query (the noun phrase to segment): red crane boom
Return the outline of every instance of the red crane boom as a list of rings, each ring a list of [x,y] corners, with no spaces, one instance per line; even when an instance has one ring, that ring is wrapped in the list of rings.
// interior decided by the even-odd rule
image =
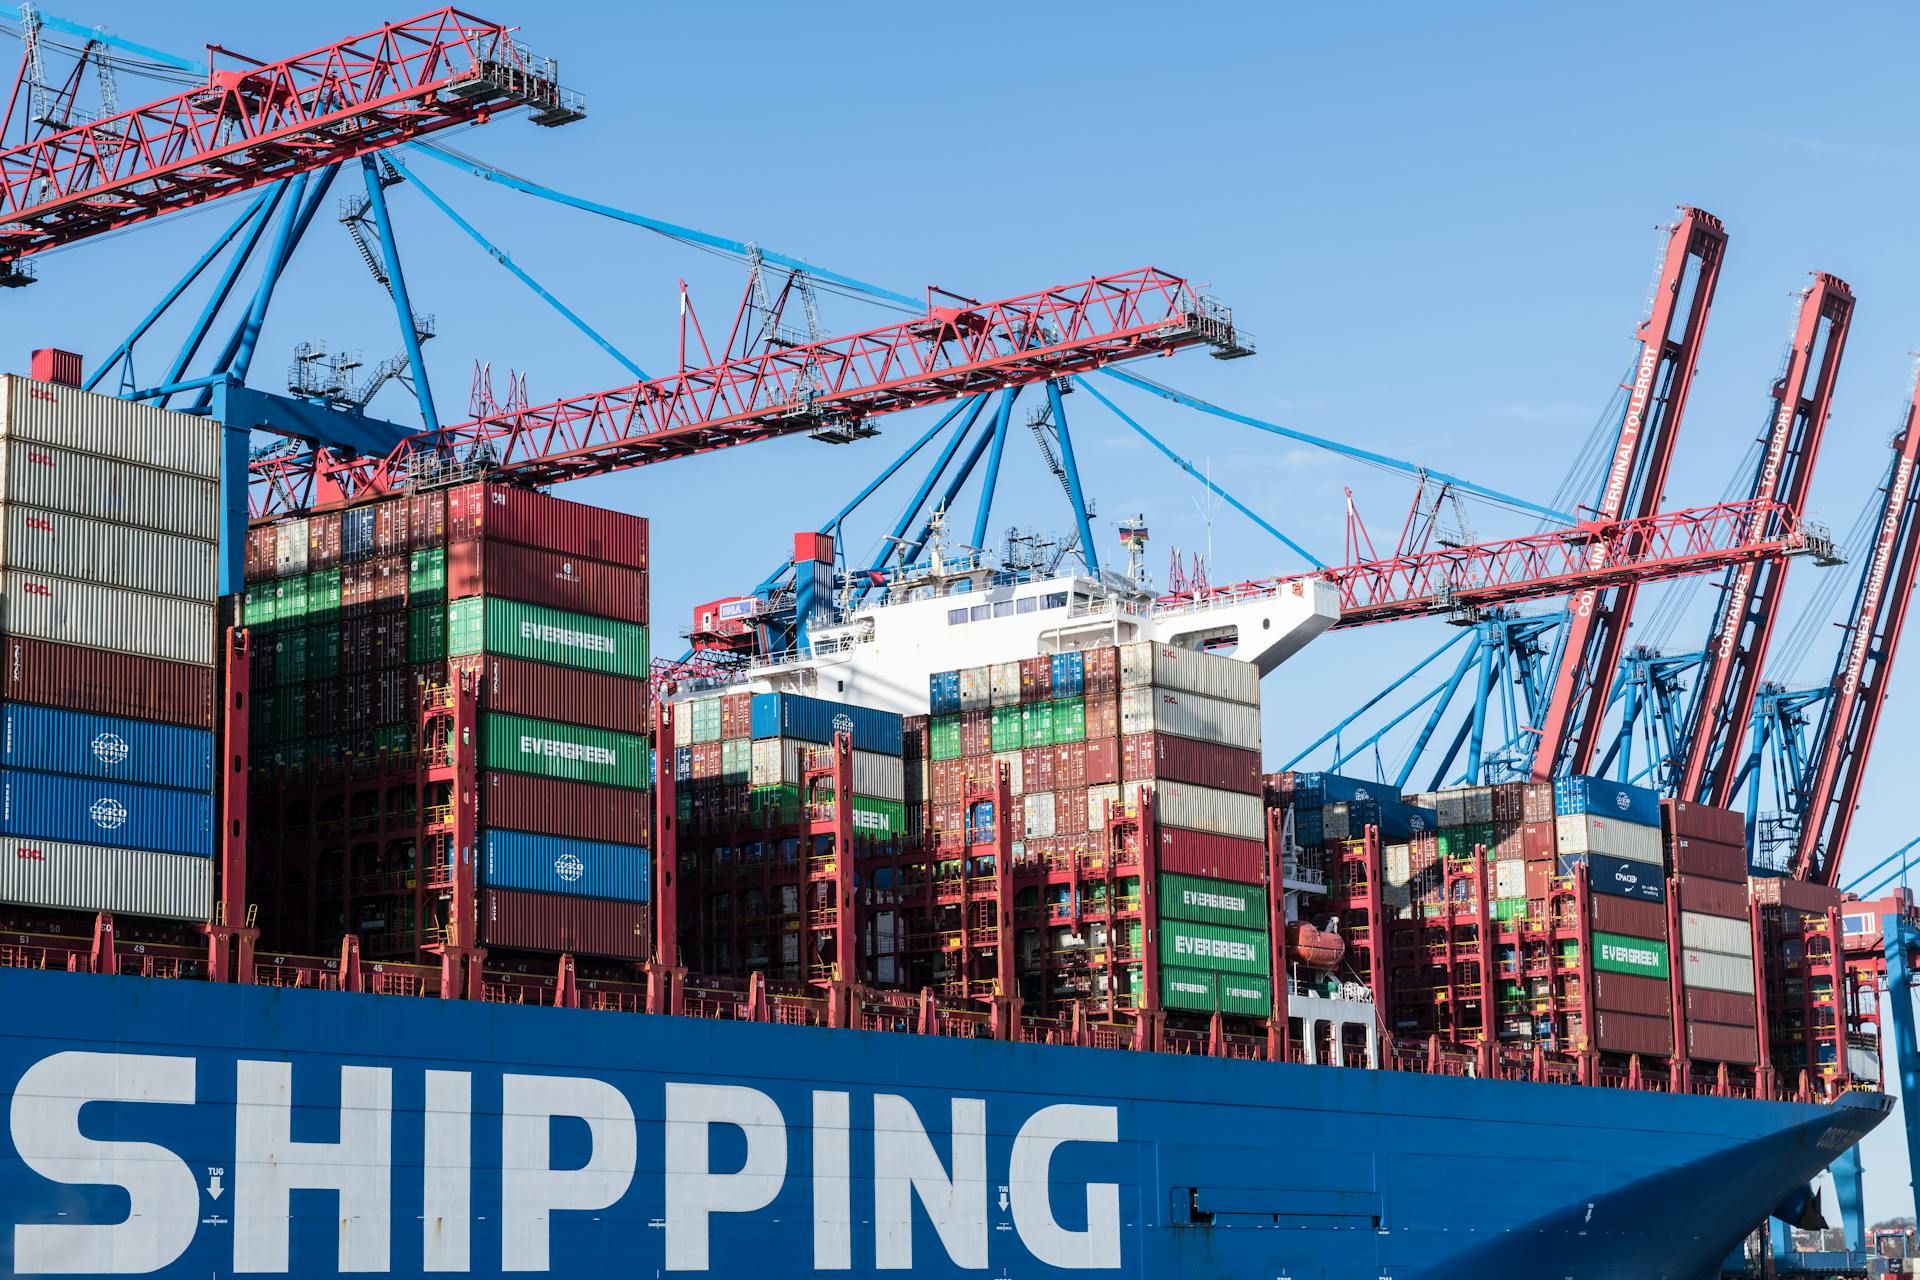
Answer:
[[[0,260],[8,261],[393,145],[421,134],[487,118],[492,110],[517,105],[533,106],[535,123],[560,124],[582,116],[582,107],[558,87],[551,62],[539,64],[510,38],[511,28],[447,8],[327,45],[296,57],[266,64],[212,45],[207,83],[166,99],[62,130],[0,152]]]
[[[1801,807],[1801,824],[1790,874],[1796,879],[1816,879],[1829,886],[1837,884],[1846,839],[1856,809],[1891,670],[1920,565],[1920,496],[1914,485],[1916,460],[1920,460],[1920,386],[1917,382],[1900,434],[1893,439],[1894,457],[1889,469],[1873,552],[1864,569],[1849,622],[1847,640],[1838,657],[1814,745],[1814,763]]]
[[[1596,515],[1603,521],[1617,521],[1631,509],[1633,517],[1646,520],[1659,510],[1727,239],[1721,221],[1700,209],[1685,208],[1671,232],[1651,312],[1640,328],[1641,350],[1615,452]],[[1585,587],[1571,599],[1532,767],[1536,780],[1549,780],[1559,772],[1585,773],[1591,764],[1637,594],[1637,580],[1629,578],[1615,587]],[[1596,544],[1595,559],[1606,552]]]
[[[930,290],[926,315],[880,329],[802,345],[769,344],[763,351],[610,391],[511,411],[407,438],[385,456],[350,458],[324,451],[254,462],[252,499],[256,514],[308,507],[402,487],[423,459],[484,457],[491,469],[536,484],[551,484],[802,432],[847,440],[868,417],[1090,370],[1117,361],[1206,343],[1228,351],[1235,340],[1230,312],[1193,292],[1185,280],[1149,267],[984,304]]]
[[[1740,765],[1741,754],[1787,574],[1786,555],[1744,561],[1726,575],[1704,664],[1697,677],[1693,724],[1675,795],[1719,807],[1728,807]],[[1779,502],[1790,513],[1802,512],[1830,408],[1855,299],[1846,282],[1820,272],[1802,303],[1785,372],[1773,389],[1774,407],[1766,447],[1754,478],[1752,498]],[[1748,540],[1759,542],[1769,534],[1758,513]]]

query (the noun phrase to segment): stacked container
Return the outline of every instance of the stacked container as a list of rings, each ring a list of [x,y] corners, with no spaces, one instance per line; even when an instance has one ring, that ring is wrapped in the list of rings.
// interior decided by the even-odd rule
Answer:
[[[1672,961],[1660,827],[1660,800],[1656,792],[1603,778],[1574,775],[1555,782],[1556,829],[1561,872],[1570,877],[1578,865],[1587,868],[1594,982],[1593,1045],[1603,1051],[1666,1057],[1674,1052],[1671,991]]]
[[[8,656],[0,703],[0,901],[23,906],[206,922],[213,899],[213,722],[221,429],[216,422],[9,374],[0,380],[0,635]]]
[[[1750,1066],[1759,1063],[1758,1027],[1752,917],[1744,853],[1745,817],[1733,811],[1668,799],[1662,806],[1666,845],[1678,895],[1681,957],[1680,978],[1688,1056],[1694,1060]]]
[[[1284,772],[1266,778],[1267,805],[1283,814],[1291,811],[1294,843],[1312,868],[1339,864],[1341,850],[1358,846],[1369,826],[1378,828],[1383,846],[1383,903],[1389,916],[1410,916],[1417,901],[1429,895],[1438,883],[1439,814],[1419,797],[1403,797],[1392,785],[1325,772]]]
[[[449,784],[428,780],[427,771],[447,759],[447,722],[433,715],[454,683],[471,682],[481,710],[475,756],[480,832],[474,857],[480,889],[478,940],[497,948],[641,959],[649,946],[647,527],[641,519],[501,485],[472,483],[256,525],[249,539],[245,618],[256,635],[253,716],[256,827],[279,830],[291,854],[303,834],[313,841],[314,867],[286,866],[274,882],[287,899],[310,874],[317,898],[312,943],[328,947],[343,932],[361,933],[368,954],[409,955],[440,934],[445,897],[424,887],[444,883],[451,861],[442,829]]]

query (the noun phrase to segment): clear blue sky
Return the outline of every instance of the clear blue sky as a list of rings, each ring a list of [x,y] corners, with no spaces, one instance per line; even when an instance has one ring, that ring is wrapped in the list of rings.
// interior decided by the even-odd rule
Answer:
[[[1654,227],[1689,202],[1723,217],[1731,243],[1668,498],[1673,505],[1716,499],[1760,424],[1806,272],[1826,269],[1852,282],[1860,301],[1812,511],[1843,530],[1877,482],[1912,382],[1909,351],[1920,346],[1920,259],[1911,230],[1919,201],[1910,60],[1920,24],[1910,6],[1859,5],[1813,15],[1802,6],[1210,6],[1189,16],[1165,5],[1064,3],[1013,8],[738,2],[722,7],[575,4],[499,10],[590,99],[591,118],[556,132],[505,119],[453,142],[510,169],[612,203],[772,247],[913,294],[928,283],[987,298],[1150,263],[1203,282],[1259,340],[1259,357],[1224,365],[1190,354],[1145,372],[1246,411],[1543,499],[1554,490],[1629,359],[1660,242]],[[837,450],[801,439],[576,486],[576,495],[653,517],[657,648],[670,652],[693,604],[751,586],[784,554],[789,532],[824,520],[927,419],[889,421],[881,439]],[[421,175],[650,371],[671,367],[680,277],[711,328],[729,318],[743,280],[737,264],[577,213],[547,207],[428,164]],[[462,417],[474,360],[526,371],[535,401],[617,385],[627,378],[404,187],[391,194],[416,307],[441,321],[426,358],[444,418]],[[40,285],[0,298],[0,349],[9,368],[48,343],[99,356],[117,341],[232,212],[209,211],[42,259]],[[1407,482],[1124,392],[1122,404],[1323,559],[1340,558],[1344,484],[1389,542],[1411,492]],[[54,11],[192,57],[207,40],[272,58],[405,14],[361,1],[312,6],[99,3]],[[397,350],[390,312],[338,227],[317,223],[268,321],[253,381],[272,390],[296,341],[363,347],[370,363]],[[1325,639],[1266,683],[1266,732],[1275,763],[1445,634],[1434,622]],[[1197,489],[1081,396],[1068,401],[1105,556],[1117,556],[1112,519],[1143,511],[1165,550],[1210,546]],[[1901,778],[1914,753],[1915,657],[1898,676],[1854,844],[1855,866],[1912,835]],[[1068,528],[1063,506],[1026,438],[1015,437],[995,523]],[[1298,568],[1298,560],[1228,509],[1210,529],[1216,582]],[[1910,1207],[1891,1124],[1867,1150],[1875,1215]],[[851,540],[864,553],[902,498],[888,489]],[[829,299],[830,330],[885,322],[886,314]],[[1769,674],[1818,681],[1832,655],[1824,640],[1801,671]],[[1518,531],[1512,517],[1476,510],[1478,534]],[[413,406],[394,389],[376,407],[405,421]],[[142,379],[161,371],[171,347],[142,351]]]

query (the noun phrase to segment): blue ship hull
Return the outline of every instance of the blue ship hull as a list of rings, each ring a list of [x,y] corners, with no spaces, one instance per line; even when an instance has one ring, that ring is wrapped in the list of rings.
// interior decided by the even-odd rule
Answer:
[[[1157,1277],[1703,1279],[1771,1209],[1885,1117],[1889,1100],[1875,1093],[1823,1107],[740,1023],[0,969],[0,1079],[9,1118],[0,1140],[0,1260],[9,1274],[153,1274],[186,1278],[262,1272],[650,1277],[681,1270],[745,1278],[895,1272],[1016,1277],[1070,1271]]]

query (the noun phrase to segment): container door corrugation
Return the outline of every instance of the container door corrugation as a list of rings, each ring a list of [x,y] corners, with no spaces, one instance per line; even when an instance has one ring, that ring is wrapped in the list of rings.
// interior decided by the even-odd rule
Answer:
[[[1755,994],[1755,979],[1753,961],[1747,958],[1689,949],[1683,952],[1683,980],[1687,986],[1750,996]]]
[[[487,594],[551,608],[643,624],[648,621],[648,582],[646,570],[601,562],[515,544],[467,541],[450,544],[447,559],[447,591],[452,600]]]
[[[0,838],[0,901],[47,909],[124,914],[130,916],[206,923],[211,917],[214,863],[211,858],[7,836]]]
[[[274,576],[305,575],[309,566],[309,544],[308,521],[306,517],[290,517],[275,526]]]
[[[644,678],[649,672],[648,632],[643,625],[484,596],[456,601],[448,607],[450,652],[458,656],[484,652],[627,677]]]
[[[0,693],[6,699],[60,707],[71,710],[152,720],[198,728],[212,727],[213,671],[210,667],[157,660],[23,638],[6,639]]]
[[[210,731],[184,728],[165,724],[13,703],[0,706],[0,763],[7,767],[112,779],[148,785],[210,792],[213,784],[213,736]]]
[[[1173,873],[1163,873],[1153,888],[1161,917],[1263,930],[1268,927],[1268,903],[1265,890],[1259,886],[1240,884]]]
[[[644,959],[650,954],[649,915],[647,905],[491,888],[482,894],[482,941],[497,948],[550,952],[633,960]]]
[[[648,850],[636,846],[607,844],[536,834],[489,829],[482,834],[481,883],[487,886],[631,902],[650,901],[651,870]]]
[[[605,843],[651,846],[651,793],[507,772],[480,773],[478,784],[481,823],[486,826],[547,834]]]
[[[1015,706],[1021,704],[1020,669],[1019,661],[992,664],[989,669],[990,706],[997,707]]]
[[[1123,735],[1157,732],[1255,751],[1260,747],[1260,713],[1258,707],[1160,687],[1136,687],[1123,690],[1120,697],[1120,730]]]
[[[1157,687],[1186,692],[1257,707],[1260,701],[1258,669],[1248,662],[1147,641],[1119,647],[1120,688]]]
[[[8,504],[3,514],[4,546],[0,546],[0,561],[9,567],[201,602],[211,602],[217,593],[216,545],[211,542],[39,508]]]
[[[646,681],[496,656],[455,659],[454,669],[477,673],[482,704],[489,711],[532,716],[636,735],[647,731],[648,687]],[[409,657],[418,662],[433,662],[432,653],[412,650],[413,628],[409,627]],[[433,610],[420,610],[415,613],[433,615]]]
[[[212,799],[208,794],[12,769],[0,770],[0,834],[112,847],[211,857],[213,842]]]
[[[168,411],[145,402],[125,400],[8,374],[4,431],[6,436],[208,480],[220,478],[223,429],[218,420]]]
[[[1683,910],[1681,914],[1681,940],[1688,949],[1739,957],[1750,960],[1752,956],[1752,936],[1750,923],[1746,918],[1732,919]]]
[[[1663,863],[1663,848],[1659,828],[1585,814],[1560,817],[1556,819],[1556,835],[1558,851],[1562,857],[1572,854],[1601,853],[1657,866]]]
[[[1260,797],[1166,780],[1155,785],[1158,819],[1162,826],[1195,830],[1239,839],[1260,840],[1264,838],[1265,810]]]
[[[1161,960],[1164,965],[1261,976],[1271,972],[1269,938],[1267,932],[1232,928],[1194,922],[1161,919],[1158,926]]]
[[[446,502],[447,540],[483,538],[553,550],[570,556],[641,568],[648,565],[648,523],[644,518],[506,485],[477,483],[449,489]]]
[[[0,599],[4,599],[4,631],[10,635],[205,666],[213,665],[216,618],[216,607],[51,576],[8,570],[0,573]]]
[[[0,496],[3,500],[211,541],[218,539],[219,517],[218,483],[45,446],[13,441],[0,450],[5,475],[0,476]]]

